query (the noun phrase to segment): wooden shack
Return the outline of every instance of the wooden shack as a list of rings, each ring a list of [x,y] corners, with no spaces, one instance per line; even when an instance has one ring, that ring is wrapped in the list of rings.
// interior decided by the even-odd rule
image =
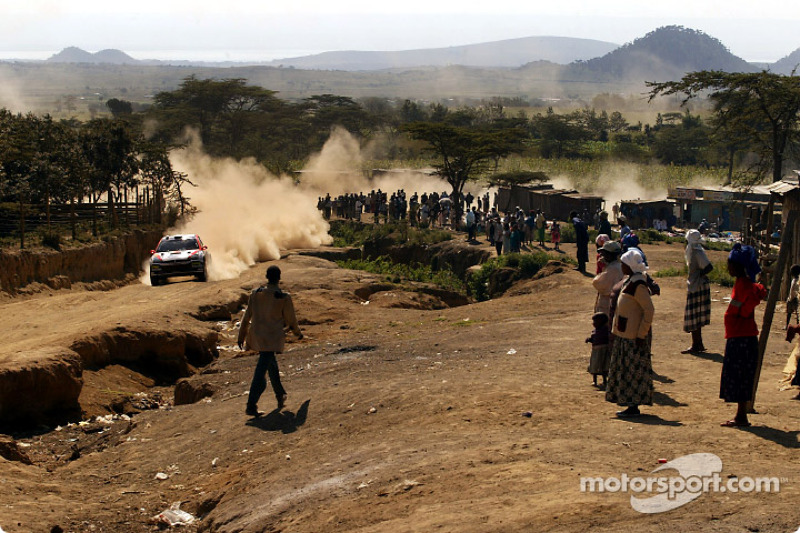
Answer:
[[[696,228],[704,219],[711,223],[717,223],[720,230],[725,231],[740,231],[745,223],[747,210],[751,207],[756,207],[765,211],[771,198],[771,191],[765,186],[756,186],[744,191],[729,187],[688,187],[682,186],[669,190],[667,197],[676,201],[679,208],[678,224],[687,227]]]
[[[670,228],[674,225],[677,219],[674,213],[676,206],[675,200],[668,199],[658,200],[640,200],[625,200],[620,202],[620,213],[625,216],[631,228],[638,229],[652,228],[654,220],[664,220]]]
[[[770,206],[780,205],[780,221],[781,235],[785,232],[789,211],[800,212],[800,171],[793,171],[793,175],[765,187],[774,195]],[[762,266],[771,264],[776,257],[774,252],[763,253],[766,248],[775,243],[776,239],[772,237],[774,222],[778,217],[777,213],[773,215],[772,209],[768,209],[763,216],[756,218],[757,228],[764,228],[761,235],[752,229],[744,236],[746,243],[760,246]],[[781,294],[782,300],[787,297],[790,281],[789,269],[795,264],[800,264],[800,221],[796,216],[789,244],[790,248],[788,258],[781,274],[783,279]]]
[[[551,184],[526,187],[499,188],[495,202],[497,209],[501,211],[509,211],[517,207],[527,212],[533,210],[542,210],[548,219],[567,220],[571,211],[575,211],[580,214],[585,211],[592,215],[599,209],[603,210],[605,201],[602,196],[581,193],[575,190],[554,189]]]

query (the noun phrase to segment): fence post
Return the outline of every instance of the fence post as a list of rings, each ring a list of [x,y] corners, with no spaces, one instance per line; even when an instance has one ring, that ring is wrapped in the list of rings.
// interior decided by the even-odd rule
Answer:
[[[752,398],[748,406],[748,411],[753,412],[764,355],[766,348],[776,304],[779,294],[784,271],[791,247],[792,237],[795,222],[797,215],[797,210],[790,210],[788,216],[787,221],[782,235],[778,259],[774,269],[759,339],[759,348],[753,389]]]

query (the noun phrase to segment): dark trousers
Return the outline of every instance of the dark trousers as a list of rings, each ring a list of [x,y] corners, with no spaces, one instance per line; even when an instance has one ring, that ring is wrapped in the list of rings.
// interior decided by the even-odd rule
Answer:
[[[477,225],[473,224],[467,227],[468,231],[468,240],[472,241],[475,237],[475,230],[476,226]]]
[[[269,373],[269,378],[277,399],[279,399],[286,393],[281,383],[277,361],[275,356],[275,352],[260,352],[258,362],[256,366],[251,385],[248,400],[248,406],[256,406],[260,397],[265,390],[267,385],[265,375]]]

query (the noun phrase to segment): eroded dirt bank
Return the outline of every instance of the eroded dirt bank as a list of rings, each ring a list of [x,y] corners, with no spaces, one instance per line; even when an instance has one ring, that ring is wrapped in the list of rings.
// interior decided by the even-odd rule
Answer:
[[[372,293],[384,281],[364,272],[345,271],[322,259],[292,256],[280,261],[286,289],[292,292],[307,339],[290,343],[280,362],[289,396],[288,408],[253,421],[242,413],[256,356],[233,349],[238,315],[214,319],[221,356],[189,379],[195,390],[205,384],[212,394],[194,403],[144,412],[133,417],[17,437],[14,445],[31,461],[0,459],[0,526],[7,531],[153,531],[148,519],[176,502],[199,519],[183,531],[247,532],[406,531],[794,531],[800,523],[800,469],[796,462],[800,417],[790,391],[779,392],[776,385],[789,347],[776,330],[769,341],[754,426],[746,431],[718,427],[733,411],[717,398],[723,341],[721,317],[729,290],[713,287],[713,322],[704,332],[709,352],[702,357],[680,354],[688,340],[681,330],[686,280],[664,278],[656,306],[653,356],[657,395],[640,420],[617,420],[586,372],[593,293],[589,279],[568,268],[515,286],[504,297],[478,304],[439,309],[388,306],[401,295],[391,287]],[[701,452],[718,454],[723,463],[722,478],[772,476],[782,479],[779,493],[709,493],[669,513],[645,515],[631,509],[629,493],[587,493],[580,490],[580,476],[648,476],[665,459]],[[172,325],[197,302],[240,292],[262,280],[266,265],[258,265],[236,281],[201,284],[189,281],[156,288],[132,286],[108,293],[67,294],[30,299],[13,308],[14,315],[58,313],[46,303],[63,295],[93,320],[114,327],[146,320]],[[654,270],[681,264],[683,248],[663,245],[645,248]],[[84,321],[69,319],[71,334],[83,337]],[[267,390],[260,406],[269,412],[274,402]],[[30,338],[46,337],[41,326],[25,333]]]
[[[73,282],[92,282],[124,279],[127,274],[138,274],[142,264],[162,236],[161,230],[133,230],[128,234],[103,242],[72,249],[59,251],[0,250],[0,290],[10,293],[15,293],[33,283],[41,284],[54,289],[69,288]],[[31,292],[35,292],[36,287],[31,287]]]

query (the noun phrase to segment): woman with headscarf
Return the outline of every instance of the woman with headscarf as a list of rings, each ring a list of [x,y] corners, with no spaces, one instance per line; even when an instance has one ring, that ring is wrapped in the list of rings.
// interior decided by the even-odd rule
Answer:
[[[639,405],[652,405],[653,387],[651,358],[647,339],[650,332],[654,313],[654,308],[644,273],[647,268],[638,250],[630,250],[621,256],[621,271],[628,277],[624,282],[617,302],[612,331],[614,338],[605,400],[626,407],[624,411],[618,411],[617,416],[622,418],[640,415]]]
[[[760,284],[755,283],[756,276],[761,270],[755,250],[750,246],[746,246],[736,243],[728,257],[728,272],[736,278],[731,297],[731,301],[724,315],[726,345],[721,377],[720,397],[727,402],[738,403],[736,416],[720,425],[728,427],[745,427],[750,425],[747,416],[747,404],[752,400],[758,355],[758,331],[754,315],[755,308],[766,295],[766,289]]]
[[[711,304],[710,286],[707,275],[713,270],[713,266],[706,255],[701,243],[701,234],[698,230],[692,229],[686,232],[687,245],[685,251],[685,260],[688,268],[687,293],[683,330],[692,335],[692,345],[681,353],[700,353],[706,350],[702,337],[702,327],[710,324]]]

